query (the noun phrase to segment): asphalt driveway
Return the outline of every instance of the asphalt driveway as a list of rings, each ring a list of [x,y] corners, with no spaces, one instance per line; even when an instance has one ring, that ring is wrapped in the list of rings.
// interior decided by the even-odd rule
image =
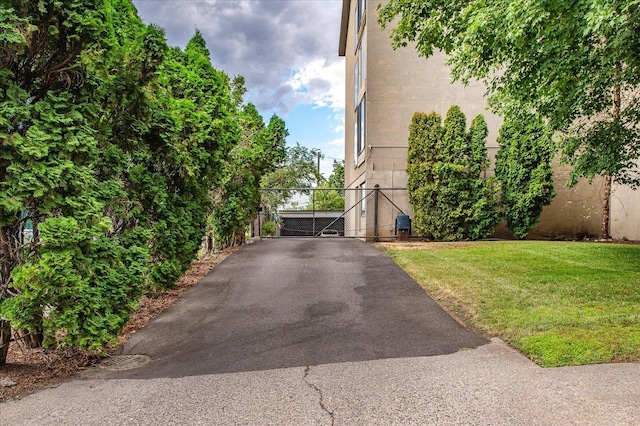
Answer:
[[[146,378],[179,377],[360,361],[450,354],[465,348],[475,348],[489,341],[462,327],[446,313],[395,263],[372,246],[359,240],[341,239],[271,239],[247,246],[224,261],[172,307],[145,328],[134,335],[123,348],[123,354],[149,355],[152,361],[144,367],[133,370],[109,373],[109,378]]]
[[[120,372],[91,369],[76,380],[0,405],[2,424],[13,425],[236,425],[524,425],[637,425],[640,417],[640,364],[629,363],[543,369],[495,337],[489,343],[459,326],[434,303],[409,277],[372,246],[353,240],[292,240],[266,240],[233,254],[159,318],[135,335],[124,348],[127,354],[150,354],[152,362],[141,368]]]

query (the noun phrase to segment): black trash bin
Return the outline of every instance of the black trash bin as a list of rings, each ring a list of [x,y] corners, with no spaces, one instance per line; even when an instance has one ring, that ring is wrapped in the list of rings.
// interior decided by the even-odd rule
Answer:
[[[411,230],[411,218],[407,215],[398,215],[396,219],[396,232],[400,241],[408,241]]]

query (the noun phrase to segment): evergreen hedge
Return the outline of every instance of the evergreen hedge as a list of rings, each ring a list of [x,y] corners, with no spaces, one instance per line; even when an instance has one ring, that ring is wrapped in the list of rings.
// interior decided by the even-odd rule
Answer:
[[[438,240],[450,241],[455,240],[484,238],[493,232],[499,217],[497,198],[498,192],[495,180],[484,176],[489,166],[489,162],[485,145],[488,132],[485,120],[482,116],[476,117],[472,123],[470,130],[466,131],[466,118],[458,106],[452,106],[449,110],[443,124],[440,116],[433,112],[429,114],[419,113],[414,114],[410,127],[407,164],[409,199],[413,206],[415,229],[419,235]]]
[[[99,349],[111,341],[125,324],[144,289],[172,286],[197,255],[207,227],[207,217],[228,206],[213,205],[211,195],[217,187],[245,202],[241,207],[230,203],[228,207],[244,215],[220,232],[221,239],[239,232],[258,209],[258,177],[282,156],[285,123],[276,118],[248,146],[240,146],[244,117],[258,113],[242,111],[241,77],[231,79],[211,65],[210,52],[198,31],[183,50],[167,46],[162,28],[143,24],[130,0],[43,0],[36,2],[7,0],[0,9],[0,193],[0,317],[12,320],[12,326],[57,347],[74,346]],[[237,183],[230,175],[239,162],[260,164],[251,181]],[[32,235],[25,234],[25,227],[32,226]]]

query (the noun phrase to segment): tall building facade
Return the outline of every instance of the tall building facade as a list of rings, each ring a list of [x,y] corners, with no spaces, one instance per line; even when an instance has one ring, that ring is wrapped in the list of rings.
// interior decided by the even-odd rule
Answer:
[[[390,238],[395,237],[395,219],[400,213],[412,214],[406,191],[387,191],[392,202],[378,203],[377,217],[374,217],[374,198],[366,195],[377,185],[381,188],[405,188],[407,183],[406,162],[410,120],[415,112],[435,112],[444,117],[451,105],[458,105],[467,116],[468,125],[477,114],[483,114],[489,127],[487,146],[489,154],[493,162],[498,146],[496,141],[502,120],[488,110],[485,95],[486,89],[481,83],[472,83],[466,86],[452,81],[444,54],[438,52],[428,59],[418,56],[414,46],[393,50],[391,43],[391,28],[383,30],[377,22],[378,6],[386,1],[374,0],[343,0],[338,54],[345,57],[346,74],[345,113],[345,187],[358,190],[359,197],[348,197],[345,228],[350,236]],[[540,222],[530,233],[531,238],[573,238],[587,236],[598,236],[600,232],[602,180],[596,179],[592,183],[582,182],[572,188],[565,187],[570,171],[565,167],[555,167],[554,177],[557,195],[550,206],[544,209]],[[629,216],[629,208],[640,208],[633,193],[624,188],[614,188],[619,194],[625,193],[625,200],[612,200],[612,236],[619,238],[640,239],[640,227],[637,210]],[[505,226],[498,226],[498,236],[509,236]]]

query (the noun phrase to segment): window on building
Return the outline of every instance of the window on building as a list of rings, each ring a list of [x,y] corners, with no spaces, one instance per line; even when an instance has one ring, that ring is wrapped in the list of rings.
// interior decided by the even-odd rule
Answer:
[[[360,75],[361,87],[365,87],[366,79],[366,74],[367,66],[366,62],[367,58],[366,59],[367,53],[367,37],[366,32],[363,32],[362,39],[361,39],[359,59],[361,71],[360,70]]]
[[[363,34],[361,42],[355,56],[354,75],[354,110],[357,109],[360,99],[361,94],[365,90],[366,80],[366,34]]]
[[[354,68],[354,110],[356,110],[358,105],[359,94],[360,88],[361,75],[360,70],[360,62],[358,57],[356,57],[356,60]]]
[[[358,110],[358,116],[359,138],[359,153],[365,149],[366,143],[366,96],[363,96],[360,103]]]
[[[358,33],[363,23],[365,17],[366,5],[366,0],[357,0],[356,5],[356,34]]]
[[[360,187],[361,189],[361,194],[360,211],[361,217],[365,217],[366,215],[366,198],[367,196],[366,187],[365,183],[362,183]]]
[[[356,18],[355,22],[354,37],[354,51],[358,46],[360,41],[360,37],[362,30],[362,28],[365,23],[366,0],[356,0],[356,12],[355,16]]]
[[[354,92],[353,97],[355,117],[354,132],[353,136],[354,140],[354,166],[358,167],[358,156],[362,153],[366,146],[366,98],[365,94],[366,90],[366,45],[367,41],[365,27],[365,18],[366,0],[355,0],[356,5],[355,40],[354,42],[355,50],[354,81],[353,86]]]
[[[357,166],[357,158],[359,154],[363,151],[366,146],[366,95],[363,95],[356,109],[356,121],[354,127],[354,160]]]
[[[359,136],[358,127],[358,119],[354,124],[354,130],[353,134],[354,142],[354,151],[353,149],[354,157],[354,167],[358,167],[358,156],[359,152],[358,145],[358,134]]]

